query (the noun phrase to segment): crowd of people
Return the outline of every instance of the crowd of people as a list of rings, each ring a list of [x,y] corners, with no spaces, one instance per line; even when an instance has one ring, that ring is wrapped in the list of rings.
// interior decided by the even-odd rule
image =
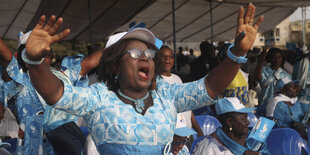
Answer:
[[[193,57],[193,49],[181,48],[176,59],[172,50],[166,45],[155,47],[156,34],[145,28],[133,28],[126,32],[117,33],[109,37],[105,47],[86,56],[80,55],[64,57],[59,68],[51,67],[51,61],[57,52],[52,49],[52,44],[61,40],[70,34],[70,28],[58,33],[63,22],[63,18],[50,17],[48,21],[46,16],[42,15],[36,26],[30,31],[24,34],[20,32],[17,56],[15,57],[8,47],[0,39],[0,136],[2,140],[17,138],[15,154],[150,154],[188,154],[193,141],[192,135],[196,134],[203,139],[196,147],[193,154],[269,154],[266,142],[262,143],[260,149],[256,149],[246,140],[249,133],[247,114],[257,107],[256,114],[276,120],[276,127],[285,127],[294,128],[293,122],[307,123],[310,116],[309,109],[309,61],[307,56],[303,56],[298,62],[294,60],[289,62],[294,67],[294,71],[286,71],[284,66],[285,58],[284,51],[277,48],[264,49],[261,53],[256,49],[251,50],[259,27],[263,20],[262,16],[254,23],[255,11],[255,6],[250,3],[246,10],[241,7],[238,14],[236,36],[234,43],[219,42],[217,49],[207,41],[203,41],[200,45],[201,55],[197,58]],[[215,115],[222,125],[213,134],[205,136],[194,116],[198,111],[202,114]],[[82,120],[90,133],[87,139],[77,124],[78,120]],[[186,61],[189,72],[186,76],[181,70]],[[96,83],[92,82],[90,74],[96,70]],[[1,147],[0,154],[12,154]],[[173,70],[175,59],[177,60],[177,68]],[[253,94],[258,94],[257,102]],[[16,108],[9,108],[12,103]]]

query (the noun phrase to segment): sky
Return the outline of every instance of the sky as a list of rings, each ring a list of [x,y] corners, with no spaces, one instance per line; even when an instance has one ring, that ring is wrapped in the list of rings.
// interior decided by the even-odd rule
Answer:
[[[302,20],[302,13],[301,8],[298,8],[290,17],[290,21],[293,21]],[[309,19],[310,19],[310,7],[307,7],[306,12],[306,18]]]

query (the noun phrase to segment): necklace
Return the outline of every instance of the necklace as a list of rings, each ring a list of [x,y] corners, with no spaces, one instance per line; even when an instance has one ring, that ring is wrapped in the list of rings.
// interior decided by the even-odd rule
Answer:
[[[138,113],[142,113],[142,112],[145,108],[144,100],[148,98],[149,96],[149,92],[147,92],[147,94],[143,97],[140,99],[138,99],[136,100],[128,96],[127,96],[120,91],[120,89],[118,89],[118,92],[120,96],[134,103],[135,103],[135,108]]]

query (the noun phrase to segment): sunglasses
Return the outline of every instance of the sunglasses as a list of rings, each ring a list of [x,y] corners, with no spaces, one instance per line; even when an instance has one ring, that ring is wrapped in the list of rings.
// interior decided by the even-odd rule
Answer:
[[[189,138],[185,139],[187,140],[179,141],[173,141],[173,144],[178,146],[179,145],[184,145],[188,142]]]
[[[154,58],[155,56],[156,51],[152,49],[147,49],[143,51],[142,50],[136,49],[135,48],[133,49],[127,50],[128,53],[130,53],[130,56],[135,59],[137,59],[141,58],[142,54],[142,52],[144,52],[144,54],[147,58],[148,59],[150,60]]]

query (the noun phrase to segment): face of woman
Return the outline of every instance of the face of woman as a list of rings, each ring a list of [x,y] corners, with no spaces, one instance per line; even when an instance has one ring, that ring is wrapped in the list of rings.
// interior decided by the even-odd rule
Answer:
[[[231,125],[233,133],[237,136],[243,136],[248,134],[248,126],[250,123],[248,119],[247,118],[247,113],[236,113],[234,116],[234,118],[232,118]]]
[[[271,66],[273,66],[275,68],[279,68],[281,66],[282,62],[282,55],[278,52],[277,51],[271,61]]]
[[[298,89],[300,89],[297,87],[299,86],[293,83],[292,83],[290,84],[289,84],[284,87],[284,91],[285,95],[291,98],[293,98],[297,96]]]
[[[138,50],[144,51],[148,49],[148,47],[143,42],[135,40],[131,41],[130,41],[126,48],[126,52],[122,57],[120,61],[120,72],[119,81],[120,87],[136,91],[139,91],[147,89],[150,86],[152,78],[154,74],[154,61],[149,59],[145,56],[143,52],[140,58],[133,58],[127,51],[131,49],[140,49]]]
[[[173,53],[170,49],[166,48],[162,48],[164,49],[160,50],[159,55],[159,68],[161,72],[166,73],[171,73],[171,70],[174,64],[174,57]]]

